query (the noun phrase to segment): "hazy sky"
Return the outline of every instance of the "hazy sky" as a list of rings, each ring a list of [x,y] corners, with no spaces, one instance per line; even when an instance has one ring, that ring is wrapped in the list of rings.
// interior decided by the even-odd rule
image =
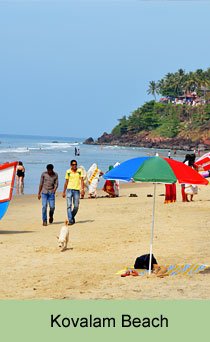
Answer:
[[[122,115],[128,115],[146,101],[153,98],[146,93],[149,81],[161,79],[167,72],[172,72],[183,67],[186,71],[210,67],[210,1],[152,1],[130,0],[72,0],[66,1],[56,0],[0,1],[0,114],[1,118],[0,133],[70,136],[86,137],[90,136],[97,137],[105,131],[110,131]]]

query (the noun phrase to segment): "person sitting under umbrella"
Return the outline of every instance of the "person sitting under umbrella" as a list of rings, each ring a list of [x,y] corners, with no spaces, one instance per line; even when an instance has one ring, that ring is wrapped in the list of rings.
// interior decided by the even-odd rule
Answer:
[[[116,197],[118,196],[116,192],[116,183],[115,185],[116,181],[114,180],[106,180],[103,188],[103,192],[104,190],[111,198]],[[110,167],[109,165],[109,170],[110,172],[113,168],[112,164]]]

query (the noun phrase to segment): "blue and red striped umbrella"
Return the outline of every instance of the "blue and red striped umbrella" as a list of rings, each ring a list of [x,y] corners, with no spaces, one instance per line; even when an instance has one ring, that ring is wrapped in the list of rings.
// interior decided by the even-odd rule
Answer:
[[[104,175],[104,179],[118,179],[124,181],[148,182],[157,183],[173,183],[177,182],[182,183],[196,184],[207,185],[208,181],[192,168],[188,166],[181,162],[172,159],[166,158],[162,158],[158,156],[151,157],[147,156],[146,157],[142,157],[130,159],[122,163]]]

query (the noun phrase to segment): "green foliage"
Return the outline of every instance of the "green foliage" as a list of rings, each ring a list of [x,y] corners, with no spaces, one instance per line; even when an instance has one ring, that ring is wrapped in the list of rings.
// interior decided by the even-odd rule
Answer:
[[[122,118],[118,120],[119,122],[119,124],[113,128],[112,132],[111,133],[116,136],[120,136],[125,133],[127,132],[128,124],[128,122],[126,116],[123,116]]]
[[[155,129],[155,133],[161,136],[171,138],[176,137],[179,132],[180,126],[180,111],[174,106],[170,104],[169,104],[165,106],[164,110],[160,106],[161,112],[159,112],[159,124],[156,130]],[[157,110],[159,106],[155,106],[155,110]]]
[[[207,123],[210,119],[210,104],[209,104],[205,106],[204,107],[204,119]]]
[[[121,136],[120,126],[118,125],[116,126],[112,129],[111,134],[112,134],[117,137]]]
[[[112,129],[112,134],[118,137],[128,133],[138,133],[142,131],[152,131],[156,135],[171,138],[176,137],[182,128],[183,129],[188,130],[190,126],[193,129],[200,127],[201,125],[210,122],[210,104],[206,105],[201,105],[194,107],[187,105],[175,105],[170,103],[166,104],[158,103],[154,101],[151,101],[146,103],[141,107],[133,111],[127,119],[124,115],[119,121],[119,124]]]

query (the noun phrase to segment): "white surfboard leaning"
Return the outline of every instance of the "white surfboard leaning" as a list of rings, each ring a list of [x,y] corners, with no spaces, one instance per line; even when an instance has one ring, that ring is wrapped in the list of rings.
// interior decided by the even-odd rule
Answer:
[[[84,166],[82,165],[81,164],[78,168],[82,170],[82,175],[84,182],[85,190],[88,189],[88,185],[87,172]]]
[[[101,170],[98,167],[96,163],[93,163],[87,172],[87,177],[89,185],[89,197],[96,197],[96,192],[99,180],[101,174]]]

